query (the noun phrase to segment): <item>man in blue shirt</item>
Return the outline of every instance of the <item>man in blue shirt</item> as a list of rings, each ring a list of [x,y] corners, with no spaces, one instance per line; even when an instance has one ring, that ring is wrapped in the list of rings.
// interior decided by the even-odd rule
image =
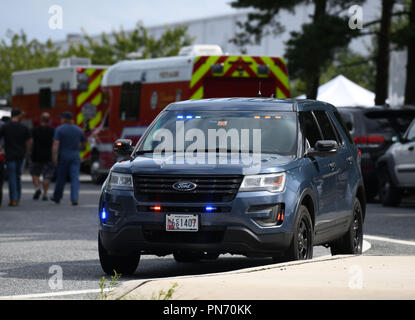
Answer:
[[[52,199],[55,203],[59,203],[62,198],[65,184],[68,175],[69,175],[71,184],[71,199],[72,205],[77,205],[79,196],[79,185],[80,163],[80,150],[84,149],[86,144],[86,139],[82,130],[73,123],[73,118],[72,113],[67,111],[61,114],[61,119],[62,125],[58,127],[55,131],[52,155],[54,163],[57,164],[55,191]]]

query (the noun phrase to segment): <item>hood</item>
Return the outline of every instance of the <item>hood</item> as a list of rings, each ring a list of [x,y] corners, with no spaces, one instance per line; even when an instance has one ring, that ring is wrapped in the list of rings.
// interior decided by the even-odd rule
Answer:
[[[129,160],[117,163],[113,166],[112,170],[122,173],[157,174],[213,174],[238,174],[242,175],[279,172],[288,170],[298,166],[298,159],[291,157],[273,154],[242,155],[238,153],[206,153],[200,154],[199,163],[192,164],[185,160],[184,153],[175,153],[158,159],[151,154],[140,155],[133,160]]]

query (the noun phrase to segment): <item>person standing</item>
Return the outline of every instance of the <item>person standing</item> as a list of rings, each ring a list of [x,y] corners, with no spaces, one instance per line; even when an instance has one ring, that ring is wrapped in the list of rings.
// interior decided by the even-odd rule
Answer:
[[[58,204],[62,198],[65,184],[68,175],[69,174],[71,186],[71,199],[72,205],[78,205],[79,191],[80,159],[80,150],[84,149],[86,145],[86,138],[82,130],[73,123],[73,117],[71,112],[67,111],[61,114],[61,124],[55,131],[52,152],[53,161],[57,164],[55,190],[51,200]]]
[[[27,127],[20,123],[23,113],[20,109],[13,109],[11,112],[11,120],[9,121],[0,128],[0,138],[4,138],[5,152],[5,158],[8,176],[9,194],[9,200],[10,198],[9,206],[15,207],[19,204],[21,193],[21,176],[25,158],[27,158],[32,142],[30,131]]]
[[[52,160],[52,147],[54,135],[54,129],[49,125],[50,121],[50,113],[44,112],[41,116],[40,126],[32,129],[32,133],[33,145],[32,149],[30,171],[35,189],[33,197],[34,200],[38,200],[42,193],[41,189],[40,176],[43,175],[43,193],[42,200],[47,202],[48,198],[47,195],[50,182],[54,174],[54,166]]]
[[[3,198],[3,191],[4,173],[5,160],[4,149],[4,138],[1,138],[0,141],[0,206],[1,206]],[[5,123],[2,118],[0,121],[0,130],[4,125]]]

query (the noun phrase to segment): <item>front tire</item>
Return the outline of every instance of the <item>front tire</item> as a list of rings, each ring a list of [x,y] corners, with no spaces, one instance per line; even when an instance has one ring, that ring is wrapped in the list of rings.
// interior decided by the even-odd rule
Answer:
[[[313,226],[309,211],[305,205],[301,205],[299,211],[298,216],[295,223],[294,230],[294,234],[292,242],[289,248],[285,253],[282,259],[274,258],[274,261],[286,261],[303,260],[312,259],[313,255]]]
[[[362,254],[363,236],[363,217],[362,208],[359,200],[355,199],[353,207],[353,219],[348,231],[346,234],[337,240],[330,244],[331,253],[332,255],[347,254]]]
[[[99,236],[98,241],[99,257],[102,269],[107,274],[111,276],[115,274],[114,271],[118,274],[125,275],[132,275],[136,270],[140,260],[140,254],[134,254],[119,256],[109,254],[102,245]]]

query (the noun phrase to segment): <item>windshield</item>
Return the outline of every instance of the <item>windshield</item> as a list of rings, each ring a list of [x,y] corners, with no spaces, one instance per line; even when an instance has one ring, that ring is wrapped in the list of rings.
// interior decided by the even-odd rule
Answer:
[[[297,121],[295,112],[272,112],[234,111],[230,112],[212,111],[185,112],[181,111],[168,111],[161,115],[155,124],[144,138],[138,148],[137,152],[153,152],[156,148],[171,152],[201,151],[208,152],[240,152],[281,154],[287,156],[295,156],[297,152]]]

